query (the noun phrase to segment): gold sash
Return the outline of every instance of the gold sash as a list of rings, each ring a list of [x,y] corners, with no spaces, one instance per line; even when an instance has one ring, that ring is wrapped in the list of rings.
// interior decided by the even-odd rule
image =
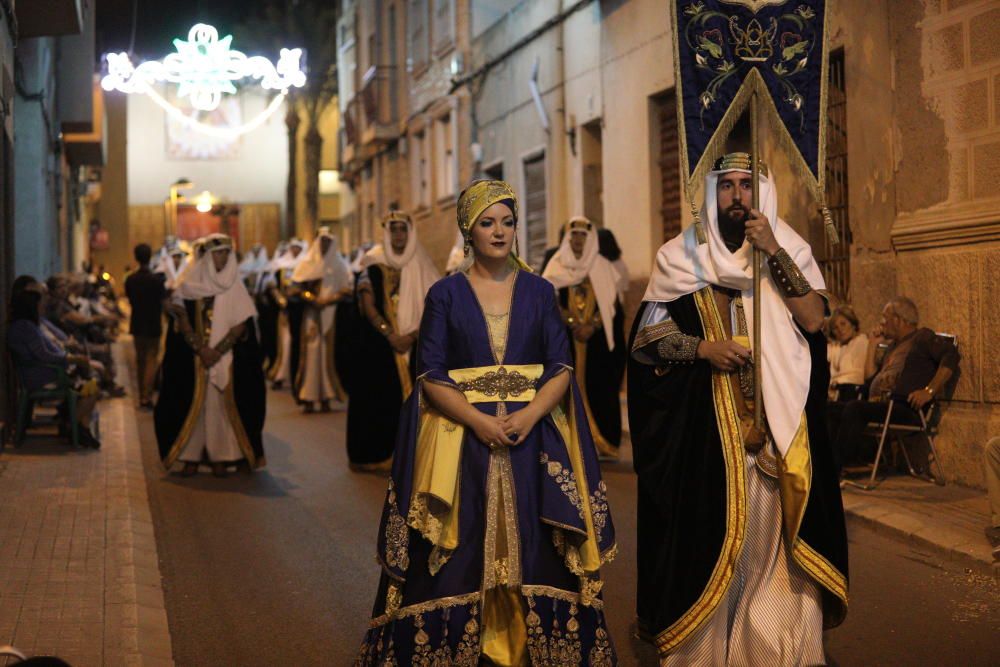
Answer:
[[[409,524],[440,549],[452,552],[458,545],[459,472],[465,428],[430,406],[424,405],[421,415],[415,459],[413,493],[408,519]],[[545,369],[541,364],[526,365],[491,366],[451,370],[449,375],[470,403],[496,402],[506,400],[531,401],[535,394],[535,384]]]

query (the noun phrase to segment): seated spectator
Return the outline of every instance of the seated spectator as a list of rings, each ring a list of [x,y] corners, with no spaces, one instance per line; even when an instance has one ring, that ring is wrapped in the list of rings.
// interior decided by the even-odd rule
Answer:
[[[83,367],[89,365],[86,357],[67,353],[64,349],[52,342],[44,333],[41,326],[42,292],[37,285],[28,284],[25,288],[12,292],[8,332],[8,343],[14,362],[19,369],[27,391],[38,391],[51,385],[57,380],[57,370],[43,365],[57,365],[68,369],[73,365]],[[85,446],[97,449],[101,444],[90,432],[90,419],[99,395],[93,383],[81,383],[74,389],[78,392],[77,407],[77,418],[80,428],[79,441]],[[60,413],[65,415],[64,405]]]
[[[932,401],[957,371],[960,357],[955,346],[937,336],[932,329],[918,327],[919,318],[917,307],[911,299],[899,296],[892,299],[884,306],[880,323],[869,336],[865,362],[865,379],[870,381],[868,399],[850,401],[844,407],[834,447],[839,450],[841,466],[870,461],[874,456],[874,448],[863,433],[868,422],[885,420],[890,399],[897,399],[892,415],[892,424],[920,424],[917,412]],[[876,363],[876,350],[883,341],[890,344],[881,360]]]
[[[991,524],[985,530],[986,537],[990,542],[994,561],[1000,561],[1000,437],[994,437],[987,442],[984,454],[985,470],[985,475],[991,511]]]
[[[115,382],[115,367],[109,343],[111,339],[110,327],[117,327],[117,318],[112,315],[94,310],[82,297],[85,286],[84,281],[72,281],[65,275],[51,276],[47,281],[48,291],[44,301],[44,319],[81,345],[88,356],[100,362],[101,380],[101,390],[114,397],[123,397],[126,390]]]
[[[865,377],[865,363],[868,346],[868,336],[859,332],[860,326],[859,320],[853,308],[848,305],[842,305],[835,309],[827,324],[828,347],[827,356],[830,367],[830,376],[829,399],[835,402],[844,402],[861,398]]]
[[[99,332],[102,326],[109,323],[103,316],[96,316],[92,317],[79,311],[74,305],[71,299],[71,282],[66,276],[58,275],[50,277],[47,281],[48,293],[49,297],[47,301],[45,315],[47,319],[68,334],[79,340],[91,340],[95,332]],[[104,342],[95,339],[93,342]]]

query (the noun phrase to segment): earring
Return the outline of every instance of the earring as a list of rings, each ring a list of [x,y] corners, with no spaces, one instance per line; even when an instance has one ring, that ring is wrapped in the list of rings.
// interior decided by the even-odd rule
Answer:
[[[466,237],[464,243],[464,247],[463,249],[465,258],[470,256],[471,250],[471,245],[470,241],[468,237]]]

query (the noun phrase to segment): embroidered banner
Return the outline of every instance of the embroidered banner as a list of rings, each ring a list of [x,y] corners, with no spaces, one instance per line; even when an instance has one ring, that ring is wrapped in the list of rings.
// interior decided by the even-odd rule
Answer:
[[[777,132],[779,144],[790,150],[806,173],[818,199],[822,200],[824,175],[826,120],[826,0],[674,0],[671,4],[674,32],[676,79],[682,166],[689,197],[722,149],[729,132],[749,103],[752,91],[758,91],[760,116]]]

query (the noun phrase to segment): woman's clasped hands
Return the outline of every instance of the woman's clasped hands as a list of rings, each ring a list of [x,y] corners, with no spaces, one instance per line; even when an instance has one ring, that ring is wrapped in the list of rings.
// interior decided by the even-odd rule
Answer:
[[[481,413],[472,427],[477,437],[484,443],[493,448],[501,446],[515,446],[523,442],[539,419],[529,405],[521,410],[502,416],[495,416]]]

